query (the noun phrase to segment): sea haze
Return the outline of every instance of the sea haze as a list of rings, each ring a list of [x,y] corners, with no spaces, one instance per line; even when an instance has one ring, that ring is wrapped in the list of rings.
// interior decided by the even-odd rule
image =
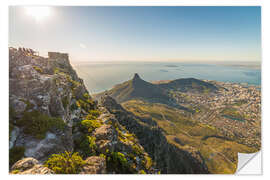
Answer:
[[[143,79],[147,81],[168,80],[172,80],[182,78],[192,78],[212,80],[227,82],[242,83],[247,83],[250,85],[261,85],[261,71],[259,62],[255,67],[247,63],[227,64],[210,64],[178,62],[84,62],[80,63],[72,64],[76,70],[78,74],[84,81],[90,93],[97,93],[111,88],[115,85],[131,79],[133,77],[134,73],[138,73],[141,77]]]

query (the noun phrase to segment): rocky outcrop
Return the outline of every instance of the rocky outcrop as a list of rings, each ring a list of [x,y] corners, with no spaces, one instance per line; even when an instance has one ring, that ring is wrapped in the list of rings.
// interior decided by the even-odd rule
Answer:
[[[10,48],[9,81],[9,85],[10,92],[9,96],[10,106],[10,137],[9,141],[10,155],[10,169],[13,174],[46,174],[53,173],[49,168],[56,170],[53,165],[46,164],[49,157],[56,158],[50,162],[60,160],[51,154],[58,154],[58,157],[64,154],[71,154],[77,151],[82,160],[81,174],[112,173],[157,173],[159,170],[155,168],[149,155],[139,143],[139,141],[135,135],[130,133],[126,128],[119,123],[117,118],[104,107],[98,107],[89,94],[82,81],[77,75],[70,64],[67,54],[52,52],[48,53],[48,58],[37,56],[32,53]],[[58,173],[74,172],[66,169],[56,168]],[[72,158],[67,156],[64,158]]]
[[[85,160],[85,164],[82,168],[82,172],[81,170],[80,174],[105,174],[106,172],[106,162],[105,158],[97,156],[92,156],[90,157]]]
[[[142,171],[146,173],[158,173],[159,169],[156,168],[151,159],[149,155],[140,144],[139,141],[135,135],[130,133],[127,129],[118,122],[118,119],[105,108],[101,106],[99,109],[101,111],[101,115],[97,119],[98,123],[101,125],[94,130],[88,135],[94,140],[94,153],[97,154],[106,156],[108,162],[106,166],[106,173],[112,174],[125,173],[131,174],[138,173]],[[78,131],[75,127],[73,141],[80,141],[81,138],[85,136],[85,135],[82,131]],[[91,170],[86,170],[81,173],[85,173],[95,171],[91,167],[87,166]],[[85,161],[93,160],[97,158],[88,157]],[[118,158],[122,159],[120,164],[116,162]],[[80,148],[74,149],[80,152]],[[118,169],[125,167],[124,170]],[[115,166],[115,163],[119,165]],[[112,163],[112,159],[114,163]]]
[[[186,173],[192,173],[200,174],[209,173],[206,165],[204,161],[199,152],[191,148],[181,149],[172,144],[169,143],[166,138],[161,129],[157,126],[152,126],[143,122],[146,121],[138,117],[127,111],[112,98],[109,96],[104,96],[101,100],[101,106],[104,106],[110,113],[114,114],[119,123],[123,126],[129,131],[137,136],[139,140],[139,143],[143,146],[145,150],[157,164],[157,167],[161,169],[161,173],[181,174]]]
[[[32,157],[44,161],[50,154],[73,150],[72,129],[73,122],[81,118],[86,114],[86,110],[76,105],[77,100],[88,101],[91,99],[83,83],[71,66],[67,55],[60,53],[54,53],[48,58],[37,56],[12,48],[9,49],[9,93],[10,115],[10,148],[20,147],[24,147],[24,157]],[[58,128],[60,121],[63,121],[64,127]],[[33,127],[29,126],[30,118],[32,118]],[[85,94],[87,94],[88,98],[84,98]],[[40,120],[42,122],[36,122],[36,119]],[[58,125],[56,124],[56,120],[59,120]],[[41,129],[46,127],[48,129]]]
[[[33,158],[25,158],[21,160],[20,160],[13,165],[11,169],[11,174],[54,174],[54,172],[48,168],[40,164],[39,161]]]

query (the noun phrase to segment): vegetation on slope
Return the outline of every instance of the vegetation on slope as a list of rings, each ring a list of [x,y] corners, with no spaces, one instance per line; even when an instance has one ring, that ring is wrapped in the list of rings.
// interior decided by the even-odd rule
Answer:
[[[12,165],[23,157],[24,157],[25,148],[21,146],[17,146],[12,148],[9,150],[9,167],[13,166]]]
[[[59,154],[52,154],[45,163],[44,166],[49,168],[53,170],[56,174],[77,174],[80,172],[81,168],[85,163],[81,156],[77,153],[73,153],[69,152],[66,151],[66,152]]]
[[[34,110],[30,112],[24,112],[23,116],[21,119],[20,118],[16,124],[17,125],[24,128],[23,129],[24,133],[27,134],[31,135],[39,139],[43,139],[45,136],[47,131],[53,128],[63,130],[65,126],[65,124],[62,118],[50,117],[47,115],[40,112],[36,110]]]
[[[251,153],[256,151],[256,149],[238,143],[232,139],[225,138],[216,128],[208,125],[202,124],[192,119],[192,114],[188,112],[170,107],[165,105],[155,103],[151,103],[139,100],[131,100],[123,103],[124,108],[138,116],[143,118],[150,117],[157,122],[159,126],[163,129],[166,134],[166,138],[172,143],[182,148],[185,148],[189,146],[193,147],[199,150],[205,160],[210,172],[223,174],[224,173],[234,173],[237,167],[237,152],[247,153]]]
[[[181,78],[183,79],[178,79],[164,83],[159,84],[159,87],[171,90],[176,90],[184,92],[190,91],[204,93],[206,94],[210,92],[214,92],[218,90],[218,88],[214,85],[208,82],[207,82],[193,78]]]
[[[109,95],[119,102],[123,102],[132,99],[137,99],[135,98],[143,99],[156,102],[168,102],[169,98],[167,95],[166,91],[155,85],[151,83],[147,82],[140,78],[138,74],[135,74],[134,78],[121,84],[116,85],[115,87],[108,91],[95,95],[95,96],[98,100],[102,95],[107,94]]]

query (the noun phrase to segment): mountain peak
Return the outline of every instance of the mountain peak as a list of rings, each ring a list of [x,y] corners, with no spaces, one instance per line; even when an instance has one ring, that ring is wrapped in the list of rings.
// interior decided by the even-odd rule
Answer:
[[[138,73],[135,73],[133,79],[141,79]]]
[[[123,102],[132,99],[140,98],[141,99],[147,99],[153,101],[159,101],[157,100],[167,102],[169,98],[166,93],[165,91],[157,86],[142,79],[141,78],[138,73],[135,73],[133,78],[132,79],[121,84],[116,85],[115,87],[108,91],[109,95],[117,100],[117,102]],[[95,96],[96,98],[100,98],[105,93],[101,93]]]

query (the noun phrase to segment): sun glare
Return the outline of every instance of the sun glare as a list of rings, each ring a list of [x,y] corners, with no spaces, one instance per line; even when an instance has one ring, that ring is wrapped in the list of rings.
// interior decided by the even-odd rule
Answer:
[[[38,22],[39,22],[45,19],[51,15],[51,8],[47,7],[39,6],[41,7],[27,7],[25,8],[26,12],[26,14],[32,17]]]

